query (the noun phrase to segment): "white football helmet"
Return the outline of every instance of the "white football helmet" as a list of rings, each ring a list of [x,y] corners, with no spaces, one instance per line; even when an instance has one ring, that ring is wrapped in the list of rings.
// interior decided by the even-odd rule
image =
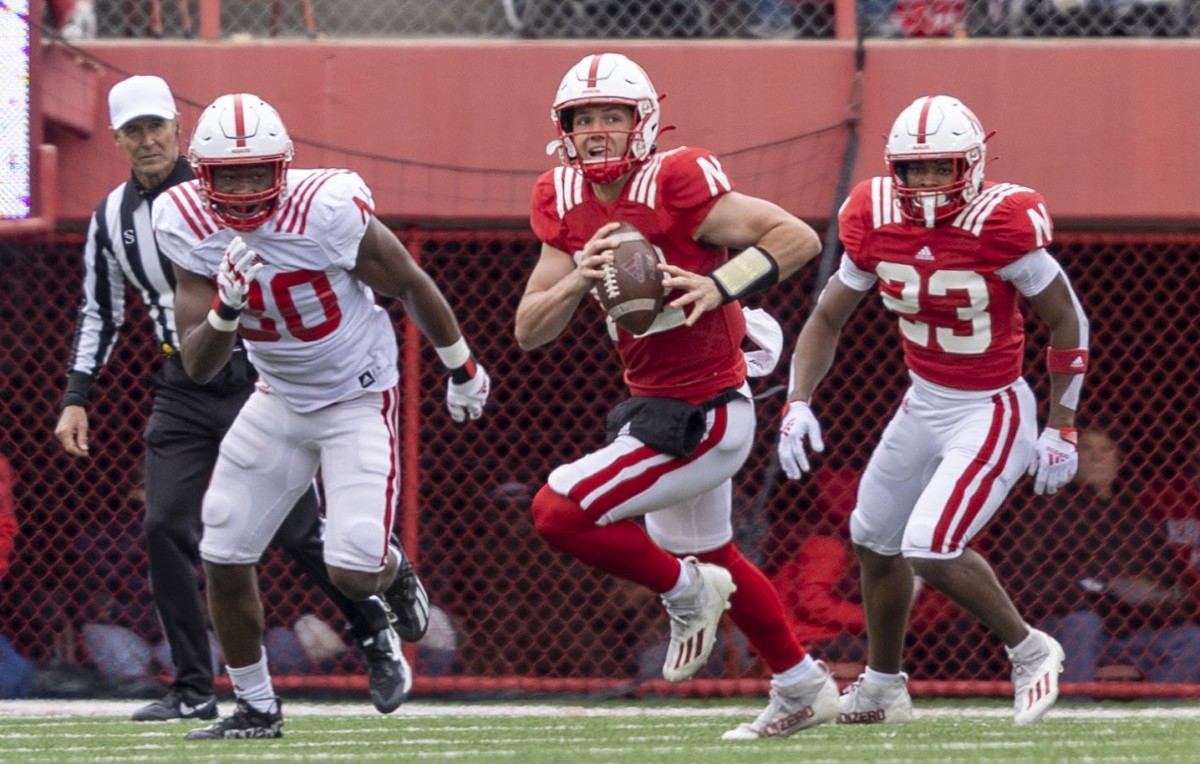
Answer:
[[[229,227],[241,231],[253,230],[267,220],[286,196],[286,173],[293,155],[293,144],[281,119],[273,107],[255,95],[239,93],[221,96],[206,108],[198,120],[189,148],[188,159],[199,181],[201,194],[214,213]],[[215,168],[262,164],[271,165],[273,179],[269,188],[247,193],[219,192],[213,186],[213,172]]]
[[[556,153],[564,164],[577,166],[589,181],[602,184],[611,183],[653,154],[660,127],[660,98],[645,72],[635,63],[624,55],[613,53],[587,55],[569,70],[562,80],[552,107],[551,117],[558,130],[559,138],[548,145],[547,153]],[[572,136],[586,134],[573,132],[573,108],[591,104],[622,104],[633,108],[634,127],[628,132],[628,143],[621,157],[605,156],[596,158],[580,157]]]
[[[900,113],[889,132],[885,152],[885,160],[892,175],[902,214],[910,220],[932,227],[939,221],[955,213],[977,196],[983,184],[987,138],[977,117],[959,100],[950,96],[938,95],[918,98]],[[953,159],[955,166],[954,181],[948,185],[920,188],[908,187],[905,165],[908,161]]]

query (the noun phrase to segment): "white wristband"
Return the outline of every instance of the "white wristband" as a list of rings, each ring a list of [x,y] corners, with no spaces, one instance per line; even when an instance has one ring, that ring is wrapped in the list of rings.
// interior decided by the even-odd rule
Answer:
[[[207,315],[207,322],[211,327],[220,332],[229,333],[237,331],[240,321],[236,318],[227,320],[220,317],[215,310],[210,310]]]
[[[435,348],[436,351],[445,367],[449,369],[455,369],[463,366],[470,358],[470,350],[464,337],[460,337],[460,339],[452,345],[447,347]]]

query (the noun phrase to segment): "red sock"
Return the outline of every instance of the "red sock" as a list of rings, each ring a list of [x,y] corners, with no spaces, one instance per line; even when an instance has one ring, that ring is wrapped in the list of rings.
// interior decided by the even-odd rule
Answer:
[[[580,505],[545,486],[534,497],[531,507],[536,530],[551,545],[602,571],[639,583],[660,594],[672,590],[680,576],[679,560],[662,549],[651,540],[640,525],[631,520],[623,520],[599,527],[589,520]]]
[[[720,565],[730,571],[737,589],[731,598],[730,617],[775,674],[793,667],[805,657],[806,653],[789,626],[777,594],[767,577],[732,544],[732,543],[695,556],[702,562]]]

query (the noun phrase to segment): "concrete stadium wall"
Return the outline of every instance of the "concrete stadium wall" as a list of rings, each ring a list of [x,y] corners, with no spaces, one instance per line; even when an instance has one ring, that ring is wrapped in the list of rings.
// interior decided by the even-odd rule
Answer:
[[[854,77],[853,44],[846,42],[497,41],[472,39],[443,41],[256,41],[252,42],[96,41],[84,48],[100,64],[77,61],[61,49],[47,49],[36,84],[45,105],[47,141],[59,146],[59,219],[69,224],[84,220],[101,195],[128,172],[107,128],[106,90],[127,73],[154,73],[167,78],[180,101],[185,141],[201,107],[220,94],[239,90],[257,93],[279,108],[294,137],[358,152],[465,167],[530,170],[551,166],[543,148],[553,135],[548,108],[562,73],[584,54],[606,49],[628,53],[647,69],[660,92],[666,92],[664,123],[678,125],[659,145],[703,145],[719,153],[781,139],[841,121]],[[1108,40],[918,40],[868,42],[864,78],[860,152],[852,175],[858,180],[881,171],[883,138],[897,111],[918,95],[942,91],[962,97],[996,135],[990,144],[989,176],[1033,186],[1043,193],[1060,225],[1200,227],[1200,140],[1200,40]],[[369,162],[360,170],[377,189],[378,212],[384,219],[415,220],[445,218],[441,197],[455,188],[431,188],[418,195],[395,193],[375,175],[388,166]],[[526,192],[493,198],[477,216],[518,222],[527,216]],[[828,219],[830,209],[792,209],[815,223]],[[835,177],[842,156],[823,156],[827,177]],[[321,163],[301,150],[296,166]]]

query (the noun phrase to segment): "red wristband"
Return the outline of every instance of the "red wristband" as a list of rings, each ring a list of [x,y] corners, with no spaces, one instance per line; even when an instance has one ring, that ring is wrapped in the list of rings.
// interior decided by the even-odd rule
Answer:
[[[1085,372],[1088,366],[1089,354],[1087,349],[1065,349],[1047,348],[1047,368],[1051,373],[1080,374]]]
[[[1078,445],[1078,432],[1077,428],[1071,427],[1050,427],[1047,429],[1052,429],[1056,430],[1064,441],[1076,446]]]

